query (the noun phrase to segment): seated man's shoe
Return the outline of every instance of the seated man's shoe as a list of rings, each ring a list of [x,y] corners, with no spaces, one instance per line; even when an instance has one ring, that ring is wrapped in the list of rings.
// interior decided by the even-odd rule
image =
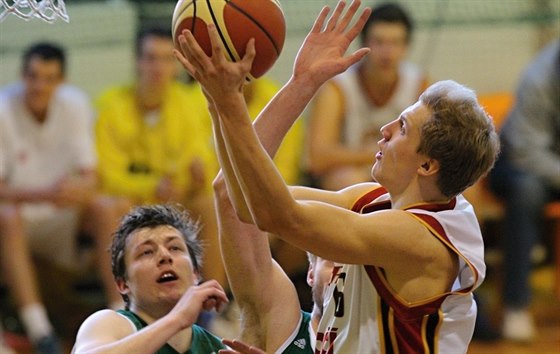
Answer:
[[[504,339],[519,342],[525,342],[527,343],[532,342],[535,336],[535,327],[532,315],[528,310],[524,309],[520,310],[506,309],[504,313],[502,332]]]

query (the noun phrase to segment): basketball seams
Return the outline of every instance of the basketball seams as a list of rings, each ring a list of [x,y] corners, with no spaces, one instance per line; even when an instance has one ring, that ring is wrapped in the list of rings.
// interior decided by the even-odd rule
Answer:
[[[197,2],[196,0],[192,2],[193,8],[193,20],[191,26],[191,32],[193,35],[194,37],[195,25],[196,21],[198,21],[197,12]]]
[[[193,8],[193,14],[195,19],[196,17],[197,10],[196,5],[196,1],[191,1],[193,2],[186,3],[186,6],[182,7],[180,11],[173,17],[172,26],[173,34],[177,29],[177,25],[178,27],[181,22],[181,18],[183,17],[184,12],[185,12],[189,9],[192,4]],[[177,6],[179,6],[185,4],[185,2],[181,2],[183,3],[178,3]],[[193,20],[193,25],[191,29],[191,33],[194,28],[194,22]]]
[[[189,29],[201,47],[208,56],[212,55],[211,41],[206,26],[213,23],[220,39],[224,54],[228,61],[237,62],[241,59],[241,55],[246,49],[246,42],[253,37],[256,41],[256,47],[258,52],[250,72],[245,79],[249,81],[263,75],[273,64],[280,54],[285,38],[285,21],[284,14],[277,0],[179,0],[174,12],[172,24],[173,36],[176,49],[179,45],[178,37],[183,29]]]
[[[269,40],[272,44],[278,56],[280,55],[280,50],[278,47],[278,45],[270,34],[267,29],[262,26],[254,17],[243,9],[238,6],[233,2],[228,0],[226,0],[227,5],[230,5],[231,7],[239,12],[256,25],[261,31]]]
[[[231,61],[236,62],[236,58],[225,37],[222,30],[221,26],[220,26],[213,8],[211,4],[211,0],[206,0],[206,2],[210,15],[219,35],[222,42],[223,46],[226,50],[229,56]],[[226,0],[225,0],[226,6],[228,2],[227,0]]]

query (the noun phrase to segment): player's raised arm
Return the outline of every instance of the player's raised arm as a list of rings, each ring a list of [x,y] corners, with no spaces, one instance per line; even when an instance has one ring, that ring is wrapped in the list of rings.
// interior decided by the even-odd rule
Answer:
[[[244,99],[240,89],[255,51],[250,43],[245,57],[238,63],[230,63],[223,57],[215,28],[209,27],[210,38],[214,44],[212,57],[208,57],[199,47],[191,34],[187,33],[181,40],[184,52],[192,73],[211,97],[218,112],[227,153],[234,169],[235,175],[255,222],[263,229],[278,232],[274,227],[280,225],[293,225],[297,220],[292,219],[291,214],[296,210],[295,201],[259,140],[248,116]],[[308,39],[312,45],[324,41],[323,46],[328,47],[341,38],[340,42],[350,44],[346,33],[354,31],[354,27],[347,28],[360,3],[355,1],[344,15],[343,5],[339,4],[330,19],[326,20],[325,11],[322,12]],[[317,70],[316,78],[320,78],[322,73],[332,75],[339,72],[331,68],[340,68],[340,56],[334,61],[321,55],[315,55],[316,51],[303,51],[299,57],[296,72],[303,67],[313,71]],[[298,83],[306,88],[306,82],[313,87],[319,82],[310,79]],[[298,233],[281,230],[290,235],[294,239],[302,239]],[[282,107],[274,107],[278,115],[276,119],[282,119]],[[333,50],[332,55],[340,55],[341,51]],[[329,254],[319,254],[327,258],[334,258]],[[309,245],[300,244],[305,249]],[[319,63],[330,63],[323,66]],[[271,115],[269,119],[273,119],[275,115]],[[314,252],[315,248],[308,248]],[[291,108],[285,107],[288,112]],[[325,75],[324,79],[330,78]]]
[[[329,8],[324,7],[317,18],[312,28],[306,37],[296,57],[291,78],[269,103],[256,119],[254,125],[263,147],[270,153],[278,148],[283,138],[293,123],[301,114],[309,102],[322,85],[331,78],[342,72],[361,59],[369,52],[369,48],[361,48],[347,56],[346,52],[352,42],[359,34],[371,12],[369,8],[364,9],[355,23],[350,27],[351,21],[360,6],[360,1],[353,1],[346,13],[342,15],[345,5],[344,1],[338,3],[331,18],[327,19]]]
[[[300,305],[295,287],[280,266],[273,260],[267,235],[255,225],[241,222],[237,216],[226,190],[224,179],[220,173],[214,182],[216,211],[218,219],[219,238],[223,260],[232,292],[240,308],[241,326],[241,340],[270,352],[275,352],[283,344],[298,325],[301,316]]]
[[[353,39],[357,36],[368,18],[370,10],[365,8],[358,20],[350,27],[350,22],[360,6],[360,1],[354,1],[343,16],[345,3],[340,1],[332,15],[327,21],[329,10],[326,6],[319,15],[313,27],[304,42],[297,57],[292,77],[262,112],[255,124],[262,145],[270,155],[274,154],[286,133],[318,89],[327,80],[344,70],[367,54],[368,49],[362,48],[347,56],[345,53]],[[255,52],[249,43],[247,54],[239,63],[229,63],[222,56],[219,41],[215,40],[214,53],[211,58],[207,57],[197,44],[190,33],[186,32],[179,39],[183,51],[175,53],[189,73],[199,81],[210,96],[220,98],[219,102],[228,110],[232,112],[239,110],[241,116],[246,117],[246,109],[244,104],[239,105],[241,97],[241,88]],[[216,69],[221,70],[220,77],[216,80]],[[210,32],[215,35],[215,29],[211,27]],[[234,200],[238,213],[240,208]],[[233,98],[233,102],[228,102],[229,98]]]

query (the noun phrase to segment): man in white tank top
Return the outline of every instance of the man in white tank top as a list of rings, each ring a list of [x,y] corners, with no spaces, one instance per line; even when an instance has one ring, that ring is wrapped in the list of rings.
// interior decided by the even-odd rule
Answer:
[[[365,10],[353,26],[346,31],[360,4],[360,0],[355,0],[344,13],[345,2],[339,2],[331,18],[327,20],[327,8],[321,12],[298,54],[291,79],[268,105],[253,126],[240,88],[251,66],[255,53],[254,44],[249,42],[246,56],[237,63],[227,62],[217,44],[210,58],[204,53],[188,31],[179,37],[183,53],[175,53],[184,66],[206,91],[214,118],[215,140],[229,195],[240,219],[314,254],[339,264],[333,272],[317,334],[316,353],[442,352],[452,348],[456,352],[466,352],[472,335],[476,309],[472,293],[484,277],[482,237],[472,208],[460,193],[473,184],[492,167],[499,150],[499,141],[491,119],[479,104],[473,91],[453,81],[437,82],[424,91],[419,100],[382,128],[371,176],[377,183],[359,183],[337,192],[287,186],[269,156],[314,95],[325,82],[360,60],[370,50],[362,48],[349,55],[344,55],[357,29],[364,25],[370,10]],[[220,41],[215,28],[210,25],[209,32],[213,44]],[[347,314],[366,314],[366,318],[354,318]]]
[[[314,182],[319,187],[331,190],[337,190],[352,184],[372,180],[369,171],[372,161],[372,149],[376,149],[375,144],[381,137],[379,131],[382,126],[396,118],[404,109],[416,101],[421,93],[427,86],[427,75],[417,66],[405,60],[412,34],[413,26],[410,18],[399,4],[381,4],[374,8],[370,17],[361,33],[361,44],[372,50],[363,60],[328,82],[315,99],[312,106],[307,134],[308,150],[308,169]]]

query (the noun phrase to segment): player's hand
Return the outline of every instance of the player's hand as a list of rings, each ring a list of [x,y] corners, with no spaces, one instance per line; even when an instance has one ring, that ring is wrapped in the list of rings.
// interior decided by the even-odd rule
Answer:
[[[208,30],[212,48],[212,54],[209,58],[201,48],[192,34],[189,30],[184,30],[178,39],[182,51],[174,50],[174,54],[191,76],[200,83],[206,93],[214,99],[225,96],[233,92],[242,94],[246,78],[250,71],[256,52],[254,39],[249,40],[247,45],[245,54],[242,59],[236,62],[227,61],[220,43],[219,35],[214,24],[208,24]]]
[[[351,43],[361,32],[371,12],[369,8],[364,9],[355,23],[350,27],[351,21],[357,12],[361,3],[361,0],[354,0],[344,15],[345,2],[340,0],[331,16],[327,19],[330,9],[325,6],[319,14],[311,30],[305,39],[297,55],[293,71],[293,78],[302,78],[302,81],[319,86],[336,75],[344,71],[353,64],[359,61],[369,52],[369,48],[361,48],[349,55],[344,56]]]
[[[218,354],[266,354],[264,350],[251,346],[240,341],[236,340],[222,339],[222,343],[231,349],[223,349],[219,350]]]
[[[196,321],[199,315],[202,310],[209,311],[214,309],[220,313],[229,301],[225,292],[221,285],[215,280],[209,280],[199,285],[191,286],[183,295],[171,312],[171,313],[177,317],[180,322],[182,328],[186,328],[192,326]]]

